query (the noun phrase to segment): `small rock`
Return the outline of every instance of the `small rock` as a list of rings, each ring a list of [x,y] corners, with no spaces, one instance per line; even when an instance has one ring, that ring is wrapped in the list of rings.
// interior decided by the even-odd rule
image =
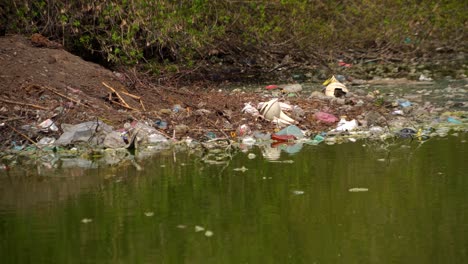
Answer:
[[[320,98],[324,97],[324,94],[320,92],[316,91],[315,91],[313,92],[312,92],[310,97],[315,98]]]
[[[174,129],[177,134],[186,134],[189,130],[190,129],[187,125],[181,124],[180,125],[176,125]]]
[[[204,115],[208,115],[211,114],[211,111],[206,109],[196,109],[198,110],[194,111],[194,114],[202,116]]]
[[[305,111],[300,107],[298,106],[294,106],[292,112],[292,116],[297,119],[304,116],[305,115]]]
[[[367,94],[367,92],[365,90],[361,89],[355,89],[354,92],[356,95],[363,96]]]
[[[379,120],[381,116],[381,115],[373,111],[369,111],[365,116],[366,122],[367,120],[367,125],[370,126],[375,125],[379,125]]]
[[[433,81],[433,79],[424,75],[425,74],[421,74],[419,77],[419,81]]]
[[[346,101],[344,98],[335,98],[331,101],[334,102],[339,105],[345,105]]]
[[[170,109],[161,109],[157,112],[159,112],[159,115],[170,115],[172,114],[172,110]]]

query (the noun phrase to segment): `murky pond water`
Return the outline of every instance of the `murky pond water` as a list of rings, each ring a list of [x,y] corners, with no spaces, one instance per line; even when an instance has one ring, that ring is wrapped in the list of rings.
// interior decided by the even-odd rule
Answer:
[[[40,177],[36,168],[24,168],[0,172],[0,254],[2,263],[465,263],[468,258],[468,162],[467,133],[432,139],[424,143],[407,140],[380,142],[360,141],[337,145],[304,146],[299,154],[290,155],[283,151],[277,163],[264,158],[260,149],[255,147],[248,152],[256,154],[254,159],[246,153],[237,152],[228,165],[214,165],[201,162],[199,158],[186,152],[180,153],[164,152],[142,162],[143,171],[131,166],[87,169],[74,168],[51,171]]]

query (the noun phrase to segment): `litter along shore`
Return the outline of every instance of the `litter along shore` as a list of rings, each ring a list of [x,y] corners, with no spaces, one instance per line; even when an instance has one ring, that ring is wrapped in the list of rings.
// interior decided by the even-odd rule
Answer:
[[[44,166],[59,168],[63,162],[78,159],[94,164],[100,160],[107,164],[115,164],[120,157],[130,159],[136,155],[169,148],[198,150],[209,157],[206,161],[217,162],[223,158],[213,154],[258,145],[275,153],[268,158],[278,157],[278,148],[296,152],[300,144],[333,144],[366,138],[380,140],[399,137],[411,140],[426,140],[436,136],[444,136],[453,131],[466,131],[467,83],[463,68],[457,78],[440,87],[434,88],[433,73],[415,69],[415,80],[379,78],[375,75],[372,80],[359,80],[337,75],[323,83],[328,76],[313,76],[314,83],[292,83],[264,84],[246,87],[209,86],[205,83],[174,87],[158,84],[157,80],[141,78],[135,71],[113,72],[101,66],[84,60],[58,47],[39,45],[31,39],[15,35],[0,38],[0,68],[2,69],[0,87],[0,160],[1,168],[13,167],[25,163],[46,161]],[[343,72],[354,69],[359,70],[361,66],[351,65],[338,66]],[[399,91],[405,86],[419,87],[413,91]],[[388,91],[378,88],[392,83],[394,87]],[[427,100],[431,97],[439,97],[438,101]]]
[[[438,93],[454,97],[466,95],[466,83],[437,90],[426,90],[402,96],[390,93],[383,93],[366,85],[362,86],[349,84],[345,94],[327,96],[318,85],[311,88],[292,91],[282,88],[273,89],[269,86],[205,91],[198,94],[200,102],[176,103],[170,108],[164,108],[154,112],[144,114],[123,105],[128,104],[122,96],[126,94],[113,88],[109,90],[109,96],[115,96],[130,117],[119,126],[109,125],[106,120],[98,118],[74,124],[62,122],[61,118],[67,110],[61,105],[51,110],[35,109],[38,119],[30,123],[18,125],[21,118],[1,121],[0,128],[4,136],[7,130],[10,138],[4,138],[4,147],[0,155],[2,169],[6,170],[18,165],[35,164],[49,168],[80,167],[90,168],[100,166],[123,164],[131,164],[140,170],[139,161],[161,151],[170,150],[191,151],[199,156],[201,161],[210,164],[226,164],[235,151],[247,151],[255,146],[260,148],[265,159],[279,161],[281,152],[292,154],[298,153],[304,145],[335,144],[365,140],[383,141],[397,139],[423,142],[434,137],[444,137],[452,133],[466,133],[468,126],[467,101],[435,103],[422,100],[422,93]],[[63,100],[64,106],[73,100]],[[145,107],[142,99],[140,107]]]

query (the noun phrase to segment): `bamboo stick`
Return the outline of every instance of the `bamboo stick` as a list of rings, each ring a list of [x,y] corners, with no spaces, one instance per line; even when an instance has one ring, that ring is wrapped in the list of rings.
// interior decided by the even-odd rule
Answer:
[[[129,106],[125,106],[124,104],[114,101],[109,101],[113,104],[116,104],[128,109],[136,111],[140,111],[137,109],[133,108]]]
[[[124,91],[120,92],[135,99],[140,100],[141,97],[139,96],[134,95]]]
[[[129,106],[126,102],[115,89],[104,82],[102,82],[102,84],[116,94],[117,96],[121,101],[123,105],[125,105],[126,108],[130,109],[135,110],[135,109]]]
[[[139,101],[141,105],[143,110],[146,111],[146,109],[141,98],[141,96],[137,96],[124,91],[120,92],[135,99],[139,100]]]
[[[143,109],[143,111],[146,111],[146,109],[144,105],[142,100],[140,98],[139,101]]]

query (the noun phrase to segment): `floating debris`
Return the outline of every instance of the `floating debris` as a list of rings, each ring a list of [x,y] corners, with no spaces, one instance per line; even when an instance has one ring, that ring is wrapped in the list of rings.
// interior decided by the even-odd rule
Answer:
[[[253,137],[249,136],[247,136],[242,139],[242,143],[249,146],[253,146],[256,142],[256,141]]]
[[[402,138],[412,138],[416,133],[417,132],[413,129],[409,128],[404,128],[400,130],[397,134],[397,136],[401,137]]]
[[[201,226],[196,225],[195,228],[195,232],[200,232],[205,230],[205,228]]]
[[[84,218],[80,221],[84,224],[87,224],[92,222],[93,220],[89,218]]]
[[[223,161],[209,160],[204,160],[205,163],[213,165],[227,164],[228,163],[227,161]]]
[[[287,163],[291,164],[295,162],[292,160],[285,160],[281,161],[275,160],[271,160],[268,162],[277,163]]]
[[[340,131],[342,132],[355,130],[358,126],[358,122],[354,119],[350,121],[346,121],[346,119],[342,117],[338,123],[337,128],[332,131],[340,132]]]
[[[144,214],[146,215],[144,216],[151,217],[154,215],[154,212],[145,212]]]
[[[461,121],[457,119],[452,117],[448,117],[447,120],[447,122],[455,124],[463,124],[463,122],[461,122]]]
[[[349,189],[349,192],[366,192],[370,189],[366,188],[353,188]]]
[[[248,169],[243,166],[240,168],[236,168],[232,170],[236,171],[246,172]]]
[[[253,153],[249,153],[247,157],[250,159],[255,159],[256,157],[257,156]]]
[[[205,236],[208,237],[210,237],[214,235],[214,233],[212,231],[208,230],[205,232]]]
[[[181,225],[177,225],[177,228],[181,229],[185,229],[186,227],[186,225],[185,225],[179,224]]]
[[[295,195],[301,195],[305,193],[304,191],[300,190],[295,190],[291,192]]]

